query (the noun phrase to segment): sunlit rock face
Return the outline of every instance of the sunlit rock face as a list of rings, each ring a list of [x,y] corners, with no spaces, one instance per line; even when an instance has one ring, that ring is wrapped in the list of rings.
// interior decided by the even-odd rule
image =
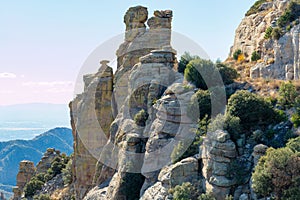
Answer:
[[[250,74],[251,78],[270,78],[288,80],[295,80],[299,79],[299,60],[300,62],[299,53],[299,46],[300,48],[299,35],[300,29],[299,20],[292,21],[288,29],[285,26],[279,39],[265,38],[266,30],[271,27],[274,29],[279,26],[277,24],[279,18],[283,15],[292,1],[290,0],[276,0],[264,3],[259,7],[258,12],[245,17],[240,24],[236,31],[234,42],[230,52],[230,56],[231,58],[236,50],[241,50],[247,61],[251,61],[252,53],[256,51],[261,57],[261,61],[250,69]],[[296,9],[299,9],[299,5]]]
[[[113,73],[112,68],[107,65],[108,61],[101,61],[101,66],[98,72],[94,74],[90,74],[83,77],[85,86],[84,92],[76,97],[70,104],[71,116],[71,120],[74,142],[73,178],[75,187],[75,190],[77,198],[82,199],[89,189],[90,189],[94,186],[93,181],[95,173],[95,168],[97,161],[97,157],[99,157],[99,150],[97,151],[98,147],[102,146],[106,143],[106,139],[109,135],[110,124],[113,120],[113,116],[112,112],[111,103],[113,88]]]

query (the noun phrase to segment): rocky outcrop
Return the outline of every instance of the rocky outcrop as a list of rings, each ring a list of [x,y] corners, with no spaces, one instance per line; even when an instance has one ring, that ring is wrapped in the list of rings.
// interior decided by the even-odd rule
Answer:
[[[132,94],[126,98],[125,102],[113,124],[118,127],[115,133],[110,133],[115,139],[111,139],[119,149],[117,166],[119,166],[118,171],[114,176],[108,188],[106,199],[117,199],[123,197],[129,198],[134,196],[139,197],[141,188],[144,182],[145,177],[141,174],[142,168],[146,170],[149,166],[145,165],[144,155],[145,151],[153,148],[151,144],[151,148],[147,141],[151,134],[151,127],[154,123],[156,110],[152,107],[156,100],[160,98],[167,86],[176,80],[176,74],[172,69],[175,59],[174,51],[165,47],[164,49],[151,51],[151,53],[145,56],[140,58],[140,62],[134,66],[130,74],[128,85],[128,94]],[[148,119],[146,122],[146,127],[138,125],[133,119],[134,117],[143,108],[149,115]],[[155,140],[153,134],[153,140],[151,140],[159,152],[157,137]],[[162,128],[153,126],[152,131],[156,133],[155,137],[159,134],[158,130]],[[173,131],[166,128],[165,133],[161,133],[161,136],[167,136],[168,132]],[[164,161],[170,159],[171,150],[168,156],[160,155],[160,156],[164,157]],[[135,191],[128,193],[129,188],[135,188]],[[160,146],[163,147],[163,139],[161,138]],[[175,130],[178,124],[174,124]],[[174,97],[171,97],[175,103]],[[165,165],[163,165],[158,168],[159,169]],[[171,128],[171,123],[168,128]],[[147,152],[145,156],[147,157]]]
[[[111,124],[109,133],[107,135],[109,139],[105,145],[101,144],[101,138],[88,136],[87,141],[87,146],[81,137],[97,131],[96,128],[91,128],[93,122],[90,118],[93,108],[90,108],[90,102],[94,102],[101,98],[100,94],[93,99],[92,86],[99,74],[84,76],[85,84],[85,91],[72,102],[71,107],[72,122],[75,141],[74,147],[75,151],[74,155],[75,185],[77,188],[77,198],[82,198],[88,189],[97,184],[101,184],[111,178],[106,199],[117,199],[123,196],[134,195],[139,196],[139,189],[143,184],[144,178],[140,172],[143,162],[143,156],[149,133],[143,132],[146,128],[140,125],[133,120],[135,116],[139,111],[144,110],[149,114],[149,118],[145,124],[150,124],[147,129],[149,131],[151,123],[150,121],[155,119],[155,110],[151,107],[161,96],[167,87],[173,83],[179,76],[173,70],[174,64],[177,62],[175,56],[176,52],[170,47],[171,35],[171,31],[172,11],[159,11],[155,12],[155,16],[150,18],[147,23],[150,29],[146,29],[145,23],[148,18],[147,8],[139,6],[128,9],[124,17],[124,22],[126,26],[125,41],[120,46],[116,53],[118,58],[117,70],[114,76],[114,84],[113,95],[109,100],[114,102],[110,109],[113,109],[116,118]],[[95,159],[96,154],[99,159],[96,169],[93,170]],[[97,120],[101,120],[107,112],[102,112]],[[92,183],[90,177],[96,171]],[[135,191],[129,192],[131,187],[135,187]],[[103,109],[103,105],[98,102],[99,108]],[[98,146],[90,143],[98,141]],[[114,169],[118,170],[116,174],[112,177],[115,171]],[[104,147],[101,152],[98,147]],[[96,149],[98,152],[90,152]],[[131,153],[136,155],[130,156]],[[108,164],[106,160],[110,160]],[[134,169],[130,168],[134,165]]]
[[[269,27],[276,28],[278,19],[283,15],[292,0],[276,0],[274,1],[267,1],[260,6],[257,12],[245,17],[240,24],[236,31],[233,48],[231,48],[230,55],[231,58],[236,50],[241,50],[244,55],[246,60],[250,61],[253,52],[257,52],[261,58],[260,62],[250,69],[250,74],[251,78],[271,78],[289,80],[299,79],[299,48],[300,44],[299,39],[300,25],[297,25],[298,21],[296,20],[291,25],[292,28],[283,27],[283,35],[278,39],[280,40],[265,37],[266,31]]]
[[[177,163],[169,166],[164,167],[160,172],[158,176],[158,180],[151,186],[142,194],[140,199],[143,200],[147,200],[154,199],[152,200],[167,199],[170,195],[168,191],[168,190],[175,187],[176,185],[180,185],[185,182],[189,182],[193,184],[198,186],[202,186],[199,170],[198,159],[191,157],[184,159]],[[203,190],[199,187],[199,191]]]
[[[139,62],[140,57],[144,56],[148,54],[153,50],[161,49],[162,47],[170,45],[171,37],[171,31],[172,11],[166,11],[169,13],[162,16],[155,16],[150,18],[147,23],[149,27],[147,30],[145,23],[148,18],[148,13],[147,8],[140,6],[135,7],[129,8],[124,17],[124,22],[126,25],[125,41],[120,46],[116,53],[117,57],[117,70],[114,77],[114,81],[115,87],[114,92],[115,102],[114,109],[119,110],[122,106],[127,96],[128,86],[130,71],[133,67],[133,66]]]
[[[47,171],[51,166],[52,162],[57,155],[60,155],[60,153],[59,151],[54,149],[55,148],[48,148],[46,152],[44,154],[39,163],[37,164],[36,169],[36,173],[46,173]]]
[[[35,171],[34,163],[30,161],[24,160],[25,161],[21,161],[19,167],[19,171],[17,175],[17,186],[13,188],[14,195],[13,200],[20,200],[22,196],[23,190],[27,182],[29,182],[32,176],[34,175]]]
[[[109,135],[109,128],[113,118],[111,103],[113,87],[113,75],[112,68],[107,65],[107,61],[102,61],[99,71],[95,74],[88,75],[84,76],[85,89],[83,93],[79,95],[70,103],[71,121],[74,142],[73,178],[77,198],[82,199],[89,189],[90,189],[94,186],[93,181],[97,159],[100,156],[98,148],[104,146]]]
[[[182,81],[179,75],[179,79],[176,79],[176,82],[169,86],[162,97],[159,99],[153,107],[155,110],[156,116],[152,119],[152,123],[143,131],[149,135],[149,137],[146,145],[144,163],[142,168],[142,172],[146,179],[140,194],[157,182],[160,169],[172,162],[171,157],[174,147],[178,146],[180,141],[187,145],[186,146],[179,155],[183,153],[192,141],[195,135],[194,133],[196,125],[188,116],[187,107],[190,101],[191,97],[194,93],[192,88],[188,89],[184,87],[182,83],[177,83]]]
[[[147,8],[139,6],[128,9],[124,18],[126,27],[125,40],[117,51],[117,70],[114,75],[107,65],[107,61],[102,61],[102,69],[96,74],[84,76],[85,88],[84,93],[79,95],[71,104],[72,123],[74,138],[74,182],[76,193],[76,198],[85,200],[100,199],[114,200],[123,199],[173,199],[168,190],[185,182],[191,182],[199,192],[211,192],[218,200],[225,199],[226,195],[232,194],[236,200],[250,194],[249,177],[245,175],[252,166],[251,146],[244,148],[247,142],[245,134],[241,134],[239,139],[233,143],[228,132],[220,130],[208,133],[201,146],[199,154],[182,160],[179,158],[194,140],[198,120],[192,118],[200,108],[190,110],[192,97],[195,93],[195,87],[185,84],[183,75],[176,71],[176,51],[170,46],[171,36],[171,23],[173,14],[170,10],[154,12],[154,16],[149,19]],[[113,120],[107,116],[114,116]],[[266,9],[271,5],[265,5]],[[105,130],[101,134],[100,130]]]
[[[200,148],[200,154],[202,161],[203,168],[202,169],[202,173],[205,179],[205,192],[212,192],[216,199],[219,200],[225,199],[226,195],[229,195],[231,189],[236,183],[236,177],[228,177],[231,163],[236,159],[237,155],[236,147],[234,142],[230,140],[230,136],[227,132],[218,130],[214,132],[208,133],[206,138],[204,140],[203,144]]]

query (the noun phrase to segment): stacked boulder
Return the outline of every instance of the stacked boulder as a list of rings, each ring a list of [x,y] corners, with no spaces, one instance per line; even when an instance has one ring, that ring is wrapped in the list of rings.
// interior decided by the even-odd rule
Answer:
[[[210,192],[214,195],[217,200],[221,200],[225,199],[226,195],[229,195],[231,189],[236,183],[235,177],[232,178],[228,176],[231,164],[237,156],[236,146],[234,142],[230,139],[230,135],[225,131],[217,130],[218,131],[208,133],[206,138],[204,140],[203,144],[200,148],[200,154],[202,162],[202,173],[206,181],[205,188],[206,192]]]

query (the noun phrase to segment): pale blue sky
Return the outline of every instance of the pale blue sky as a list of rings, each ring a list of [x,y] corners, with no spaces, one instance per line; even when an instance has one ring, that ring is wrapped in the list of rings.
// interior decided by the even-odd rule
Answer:
[[[1,0],[0,11],[0,105],[33,102],[66,103],[71,100],[74,82],[83,62],[94,49],[108,39],[123,32],[125,28],[123,21],[123,15],[130,6],[141,5],[148,7],[149,17],[153,15],[153,10],[173,9],[173,30],[186,36],[198,43],[207,53],[213,61],[220,57],[223,61],[227,56],[233,41],[235,30],[246,12],[256,0],[208,0],[204,1],[198,0],[177,1],[171,0],[145,0],[141,1],[131,0],[112,0],[108,1],[92,0],[45,0],[7,1]]]

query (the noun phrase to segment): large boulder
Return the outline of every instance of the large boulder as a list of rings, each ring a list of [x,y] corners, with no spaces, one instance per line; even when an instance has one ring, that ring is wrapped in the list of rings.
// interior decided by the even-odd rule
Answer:
[[[169,195],[168,191],[170,188],[174,188],[176,185],[180,185],[185,182],[189,182],[195,185],[202,185],[201,180],[199,176],[199,168],[198,161],[196,158],[190,157],[185,159],[184,159],[179,162],[175,163],[175,164],[164,167],[159,173],[157,182],[149,187],[141,196],[140,200],[148,200],[152,199],[156,200],[163,199],[168,199]]]

